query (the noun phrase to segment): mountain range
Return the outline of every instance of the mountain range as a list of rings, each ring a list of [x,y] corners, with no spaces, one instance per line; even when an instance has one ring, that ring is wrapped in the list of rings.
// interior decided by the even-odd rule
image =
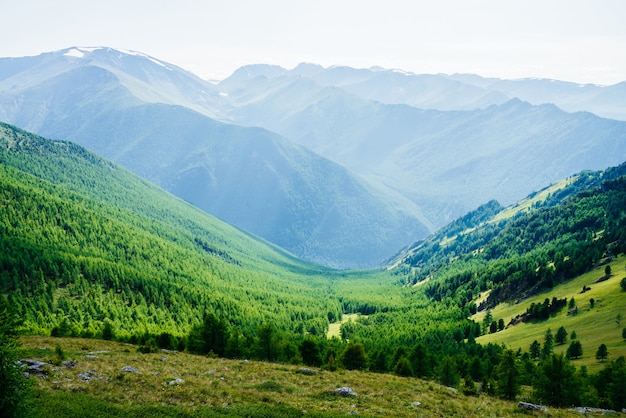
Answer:
[[[226,221],[262,237],[306,259],[336,267],[369,267],[378,265],[406,245],[420,239],[468,211],[494,198],[507,205],[553,182],[584,169],[601,169],[626,161],[626,122],[606,118],[626,119],[623,100],[624,83],[606,87],[541,80],[498,80],[469,75],[418,75],[377,68],[359,69],[302,64],[291,70],[266,65],[244,66],[219,84],[209,83],[174,65],[140,53],[106,48],[70,48],[33,57],[0,59],[0,120],[48,137],[74,141],[110,159]]]

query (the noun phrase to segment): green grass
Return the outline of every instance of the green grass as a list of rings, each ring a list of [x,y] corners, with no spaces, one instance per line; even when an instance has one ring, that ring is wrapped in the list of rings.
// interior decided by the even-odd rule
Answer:
[[[341,338],[341,325],[350,321],[356,322],[361,315],[359,314],[344,314],[341,321],[335,322],[330,324],[327,333],[327,338],[332,338],[334,337]]]
[[[515,304],[501,304],[491,311],[495,320],[502,318],[507,325],[512,317],[523,313],[533,303],[542,303],[547,298],[574,298],[578,307],[578,315],[567,316],[567,307],[547,320],[520,324],[509,327],[502,331],[480,337],[476,340],[482,344],[491,343],[504,344],[514,349],[528,350],[534,339],[543,344],[545,333],[549,327],[554,335],[561,325],[568,331],[568,342],[562,345],[555,345],[554,352],[565,353],[570,342],[569,336],[574,330],[583,348],[583,357],[572,362],[577,366],[586,365],[590,371],[595,372],[604,367],[604,363],[596,360],[595,355],[598,346],[603,343],[607,345],[610,359],[614,359],[620,356],[626,356],[626,342],[622,337],[622,331],[626,326],[626,292],[621,290],[620,282],[626,275],[626,257],[622,256],[611,262],[612,276],[604,282],[594,283],[597,279],[603,276],[605,266],[601,266],[568,282],[559,285],[550,290]],[[473,318],[481,324],[485,312],[481,312]],[[583,285],[589,286],[591,290],[581,294]],[[589,304],[592,297],[595,301],[594,308]],[[618,323],[618,314],[622,319]]]
[[[29,336],[22,338],[22,356],[47,360],[52,360],[57,344],[62,348],[67,358],[77,360],[76,368],[53,367],[47,379],[33,379],[36,386],[33,397],[28,401],[29,416],[49,418],[52,413],[55,418],[72,417],[203,417],[219,416],[290,417],[303,415],[328,417],[343,416],[355,411],[361,416],[412,417],[416,416],[503,417],[525,415],[517,409],[516,403],[482,395],[478,397],[469,397],[433,382],[384,374],[356,371],[320,372],[314,375],[305,375],[297,372],[300,366],[250,361],[227,360],[190,355],[185,353],[162,353],[140,354],[135,346],[109,341]],[[344,398],[336,395],[333,390],[347,385],[358,393],[357,397]],[[573,412],[550,408],[550,415],[556,417],[578,416]],[[88,370],[95,371],[97,377],[87,383],[77,376]],[[129,365],[141,370],[141,374],[120,372],[121,367]],[[94,359],[84,358],[88,352],[107,350]],[[167,384],[177,376],[185,382],[174,386]]]

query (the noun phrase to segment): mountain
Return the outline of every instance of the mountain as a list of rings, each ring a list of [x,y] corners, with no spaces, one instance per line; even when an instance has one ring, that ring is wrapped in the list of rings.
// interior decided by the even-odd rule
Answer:
[[[626,122],[602,118],[590,112],[602,108],[613,115],[623,112],[621,85],[603,87],[542,80],[499,80],[470,75],[421,75],[380,68],[360,69],[302,64],[290,70],[263,64],[243,67],[218,84],[211,84],[177,67],[140,53],[103,48],[71,48],[37,57],[0,59],[0,119],[51,138],[72,140],[119,163],[220,218],[267,239],[306,259],[335,267],[367,267],[378,265],[408,243],[422,238],[467,212],[495,198],[505,206],[562,178],[586,169],[598,170],[626,161]],[[584,110],[571,113],[565,109]]]
[[[147,56],[105,48],[70,49],[23,59],[6,59],[0,62],[0,118],[24,128],[49,137],[74,141],[118,163],[220,218],[265,238],[302,257],[336,267],[363,267],[378,265],[405,244],[427,233],[427,229],[412,211],[396,209],[392,200],[340,166],[267,130],[253,127],[245,128],[221,122],[230,107],[223,96],[210,84],[176,67]]]
[[[342,66],[333,66],[326,68],[318,65],[302,63],[291,70],[273,66],[266,68],[260,65],[244,66],[229,78],[220,83],[220,87],[230,91],[236,84],[258,78],[274,79],[278,77],[299,77],[314,81],[321,86],[326,87],[334,86],[367,100],[372,100],[387,104],[404,104],[419,108],[448,111],[483,109],[493,105],[500,105],[511,99],[516,98],[536,105],[553,104],[568,112],[588,111],[602,117],[619,120],[626,120],[626,107],[621,99],[625,94],[626,82],[607,86],[592,84],[582,84],[551,79],[529,78],[510,80],[483,77],[473,74],[417,74],[405,71],[373,67],[369,69],[358,69]]]
[[[626,93],[626,81],[608,86],[592,84],[581,84],[549,79],[529,79],[507,80],[487,78],[471,75],[456,74],[448,77],[451,79],[512,97],[516,97],[520,99],[537,105],[551,103],[568,112],[588,111],[602,117],[626,121],[626,108],[622,99]]]
[[[392,268],[410,270],[409,278],[412,284],[427,284],[426,293],[438,300],[451,295],[463,295],[458,301],[462,304],[474,304],[479,292],[488,291],[488,297],[481,302],[477,309],[486,309],[502,302],[515,302],[577,276],[597,266],[602,259],[612,259],[626,250],[626,222],[622,205],[626,197],[626,163],[601,171],[585,171],[546,188],[505,209],[494,200],[458,219],[428,238],[415,243],[399,255]]]
[[[400,254],[389,270],[404,279],[405,286],[423,291],[433,303],[453,303],[464,310],[473,323],[471,332],[480,344],[504,344],[512,350],[528,351],[531,345],[543,348],[542,357],[551,352],[573,360],[571,364],[597,373],[604,365],[593,355],[601,344],[608,346],[614,360],[626,355],[621,314],[625,308],[626,273],[624,269],[626,246],[626,163],[603,171],[585,171],[558,182],[505,209],[494,200],[458,219],[431,236],[414,244]],[[569,348],[575,342],[584,348],[585,355],[571,355]],[[552,346],[548,342],[548,335],[554,336],[557,331],[566,336]],[[360,330],[352,338],[363,338]],[[537,359],[531,348],[530,358]]]
[[[301,76],[296,68],[293,74],[282,72],[272,78],[271,74],[240,81],[239,87],[225,80],[229,97],[234,106],[232,117],[240,123],[265,127],[344,165],[380,189],[401,196],[409,207],[434,229],[441,227],[466,212],[492,199],[508,205],[530,193],[562,178],[585,169],[601,169],[626,161],[626,123],[598,117],[588,112],[568,113],[553,105],[532,105],[517,98],[482,108],[479,96],[474,96],[473,110],[454,111],[426,110],[403,104],[390,104],[369,100],[348,90],[360,79],[381,81],[381,91],[393,91],[393,84],[390,80],[417,80],[416,76],[407,76],[388,71],[353,70],[345,68],[318,69],[310,78]],[[431,80],[423,85],[434,88],[432,97],[446,97],[436,92],[440,85]],[[440,87],[454,96],[458,86]],[[417,100],[430,92],[425,86],[421,95],[416,93]],[[444,77],[433,77],[448,84]]]

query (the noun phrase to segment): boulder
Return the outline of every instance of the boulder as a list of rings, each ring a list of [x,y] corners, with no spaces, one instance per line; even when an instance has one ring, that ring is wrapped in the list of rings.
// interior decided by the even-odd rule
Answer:
[[[185,382],[182,378],[178,378],[178,377],[173,379],[166,383],[169,385],[176,385],[181,384]]]
[[[531,411],[535,411],[548,412],[547,408],[543,406],[521,401],[521,402],[518,403],[518,408],[525,410]]]
[[[130,366],[125,366],[121,368],[121,371],[130,373],[141,374],[141,373],[137,368]]]
[[[319,373],[320,372],[309,368],[304,367],[297,369],[297,373],[308,375],[314,375]]]
[[[19,361],[27,366],[27,372],[31,374],[43,374],[47,373],[46,367],[52,366],[50,365],[52,364],[32,359],[23,359]]]
[[[596,408],[590,407],[575,407],[577,408],[573,408],[573,411],[586,414],[588,413],[595,414],[599,414],[603,415],[608,414],[615,414],[618,412],[617,411],[609,409]]]
[[[98,377],[98,373],[94,370],[88,370],[83,373],[78,374],[77,377],[82,380],[86,382],[88,382],[92,380],[97,377]]]
[[[62,365],[68,369],[71,369],[75,367],[77,363],[77,361],[75,360],[67,360],[62,362]]]
[[[353,396],[357,396],[359,395],[355,392],[349,387],[343,387],[335,389],[335,393],[340,396],[344,397]]]

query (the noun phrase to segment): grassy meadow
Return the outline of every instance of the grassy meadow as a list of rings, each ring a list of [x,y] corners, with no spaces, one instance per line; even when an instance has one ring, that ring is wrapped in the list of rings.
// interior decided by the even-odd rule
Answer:
[[[516,402],[510,402],[487,396],[469,397],[431,381],[358,371],[317,371],[311,375],[300,373],[300,366],[295,365],[220,359],[175,352],[140,354],[135,346],[110,341],[29,336],[22,338],[22,357],[58,362],[57,345],[67,360],[76,360],[76,367],[50,366],[48,378],[42,379],[33,378],[36,386],[34,398],[29,402],[29,416],[36,417],[101,417],[155,417],[252,416],[343,416],[354,413],[363,416],[412,417],[418,416],[499,417],[534,415],[519,411]],[[335,394],[334,389],[346,386],[358,393],[356,397],[342,397]],[[572,411],[550,408],[549,415],[555,417],[580,416]],[[135,367],[141,374],[120,371],[125,366]],[[93,378],[85,382],[78,376],[88,371]],[[176,377],[185,381],[180,383],[172,383]]]
[[[626,292],[621,290],[620,282],[626,275],[626,257],[620,256],[610,263],[612,274],[608,280],[596,283],[598,279],[604,276],[604,264],[572,280],[554,287],[549,291],[539,294],[514,304],[502,303],[491,311],[495,320],[503,319],[506,325],[515,316],[524,312],[532,303],[541,304],[546,298],[575,299],[578,310],[578,315],[567,315],[568,310],[567,306],[547,320],[524,323],[508,327],[501,331],[476,338],[479,343],[503,343],[511,348],[528,351],[530,345],[535,339],[542,344],[547,330],[551,329],[553,336],[562,325],[568,333],[568,338],[565,344],[554,346],[554,353],[565,353],[571,341],[569,337],[574,330],[583,348],[583,356],[572,363],[578,367],[585,364],[591,373],[599,370],[606,365],[594,357],[600,344],[607,344],[610,360],[622,356],[626,356],[626,341],[622,337],[622,331],[626,326]],[[472,318],[481,324],[485,314],[484,310]],[[581,293],[583,286],[591,287],[591,290]],[[594,298],[594,306],[589,302]]]

